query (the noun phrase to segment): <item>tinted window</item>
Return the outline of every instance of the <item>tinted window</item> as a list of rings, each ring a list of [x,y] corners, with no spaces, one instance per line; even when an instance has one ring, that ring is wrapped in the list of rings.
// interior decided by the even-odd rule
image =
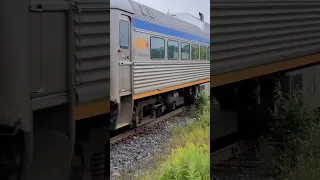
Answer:
[[[153,37],[151,37],[150,40],[150,44],[151,58],[154,59],[164,59],[165,55],[165,43],[164,39],[157,38]]]
[[[168,52],[168,59],[179,59],[179,43],[176,41],[174,41],[168,40],[168,48],[167,46],[168,50],[167,50]]]
[[[206,47],[205,46],[201,46],[200,49],[200,60],[206,60],[206,52],[207,54]]]
[[[199,46],[197,45],[193,45],[191,46],[192,54],[192,60],[199,60]]]
[[[128,21],[125,21],[121,20],[119,25],[120,43],[120,48],[126,49],[129,48],[129,25]]]
[[[207,49],[207,60],[210,60],[210,46],[208,46]]]
[[[189,60],[190,58],[190,44],[186,43],[181,43],[181,59],[184,60]]]

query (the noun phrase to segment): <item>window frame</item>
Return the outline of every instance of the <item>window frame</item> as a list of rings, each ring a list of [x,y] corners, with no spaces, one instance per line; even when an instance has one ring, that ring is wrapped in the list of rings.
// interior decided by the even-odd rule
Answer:
[[[175,40],[168,39],[167,42],[167,56],[168,60],[179,60],[179,41],[175,41]],[[176,42],[178,45],[178,55],[177,59],[171,58],[169,58],[169,53],[168,49],[169,45],[169,41]]]
[[[149,47],[150,53],[150,59],[153,60],[165,60],[166,56],[166,52],[165,51],[166,47],[165,46],[165,41],[167,41],[163,38],[158,37],[154,36],[150,36],[150,49]],[[152,41],[151,40],[152,38],[161,39],[163,40],[164,52],[164,57],[162,58],[153,58],[152,56],[152,52],[151,54],[152,50],[151,52],[152,46]]]
[[[192,44],[191,47],[191,60],[200,60],[200,45],[194,44]],[[193,59],[193,55],[192,46],[197,46],[198,50],[198,59]]]
[[[119,24],[119,47],[122,49],[129,49],[130,47],[130,26],[129,21],[125,21],[127,20],[120,19]],[[127,38],[128,46],[127,47],[121,46],[121,37],[120,39],[121,32],[120,34],[121,30],[121,24],[120,26],[121,22],[126,22],[128,26],[127,30],[128,32],[128,40]]]
[[[181,60],[191,60],[191,43],[183,42],[181,42],[180,50],[181,54]],[[189,48],[189,58],[187,59],[183,59],[182,54],[182,46],[183,48],[182,43],[187,44],[188,44]]]
[[[200,53],[199,51],[200,55],[199,53],[200,59],[200,60],[207,60],[207,46],[203,45],[200,45],[200,50],[199,48]],[[201,57],[201,47],[204,47],[205,49],[205,58],[203,59]]]

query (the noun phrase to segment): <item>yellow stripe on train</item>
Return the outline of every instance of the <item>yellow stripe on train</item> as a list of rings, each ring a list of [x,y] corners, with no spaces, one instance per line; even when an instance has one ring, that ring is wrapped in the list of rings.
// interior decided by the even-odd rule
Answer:
[[[183,88],[188,87],[199,84],[210,82],[210,78],[202,80],[192,82],[179,85],[173,86],[159,90],[155,90],[139,94],[134,95],[133,98],[134,100],[139,99],[146,97],[163,93],[172,91],[174,90]]]
[[[225,73],[214,76],[211,76],[210,81],[210,86],[211,88],[239,81],[256,77],[273,73],[291,69],[318,62],[320,62],[320,53],[316,54],[302,57],[293,59],[285,60],[278,62],[248,68],[241,70]]]

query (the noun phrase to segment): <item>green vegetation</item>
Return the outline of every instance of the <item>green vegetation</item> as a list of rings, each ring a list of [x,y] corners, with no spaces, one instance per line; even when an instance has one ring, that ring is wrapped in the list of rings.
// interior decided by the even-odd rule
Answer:
[[[199,46],[197,45],[191,45],[191,49],[192,53],[191,52],[192,60],[199,60]]]
[[[205,60],[206,58],[207,50],[205,46],[200,46],[200,60]]]
[[[320,142],[319,109],[312,109],[303,103],[303,96],[300,90],[297,87],[291,95],[282,95],[279,84],[276,90],[275,105],[276,103],[276,113],[273,114],[275,120],[270,125],[270,132],[261,139],[261,143],[262,157],[264,158],[267,169],[271,169],[272,176],[278,179],[299,180],[301,179],[306,180],[320,180]]]
[[[173,136],[165,148],[164,152],[155,159],[154,164],[151,169],[135,179],[142,180],[148,180],[152,179],[157,180],[209,180],[210,176],[210,152],[209,148],[210,138],[210,106],[209,97],[203,92],[197,92],[195,105],[191,109],[192,114],[194,115],[194,119],[188,122],[185,127],[172,127]]]
[[[198,179],[209,180],[210,176],[210,166],[209,146],[205,145],[199,146],[192,144],[188,144],[187,146],[174,149],[169,157],[162,167],[160,172],[162,173],[158,177],[158,179],[163,180],[193,180]]]

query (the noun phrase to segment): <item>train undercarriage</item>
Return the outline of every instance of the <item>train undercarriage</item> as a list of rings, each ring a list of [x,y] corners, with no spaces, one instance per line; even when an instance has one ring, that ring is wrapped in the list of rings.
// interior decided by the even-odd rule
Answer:
[[[49,180],[61,179],[62,180],[76,179],[87,180],[93,180],[103,179],[109,176],[109,167],[108,156],[109,144],[108,140],[109,132],[108,120],[109,114],[105,114],[98,116],[82,120],[74,121],[75,134],[73,134],[66,124],[66,119],[67,107],[63,106],[36,111],[33,114],[33,131],[29,132],[25,132],[20,130],[15,131],[15,128],[1,127],[0,130],[1,133],[0,138],[1,146],[0,155],[0,169],[1,179],[8,180],[40,180],[45,178]]]
[[[272,113],[275,113],[277,109],[274,99],[275,93],[275,88],[280,84],[283,94],[286,95],[292,93],[295,88],[299,87],[302,92],[304,99],[304,103],[312,107],[320,107],[319,98],[319,82],[320,75],[319,73],[320,65],[312,65],[314,66],[303,67],[287,71],[270,74],[220,86],[215,87],[210,89],[211,99],[211,151],[214,151],[237,141],[245,139],[249,140],[256,137],[261,134],[268,131],[270,122],[273,121]]]
[[[164,93],[156,95],[135,100],[133,103],[134,105],[132,109],[132,113],[130,113],[130,109],[126,110],[121,109],[119,114],[118,109],[118,104],[114,102],[111,103],[111,118],[110,116],[111,124],[111,128],[114,130],[124,127],[123,124],[129,126],[134,127],[138,127],[153,120],[158,117],[162,115],[167,111],[173,111],[178,107],[183,105],[190,104],[194,101],[194,97],[196,96],[196,92],[201,89],[206,91],[209,95],[209,83],[203,83],[205,84],[196,85]],[[125,100],[126,97],[123,97],[122,100]],[[132,117],[127,119],[123,117]],[[124,101],[121,102],[123,105]],[[125,113],[127,115],[122,115]]]

